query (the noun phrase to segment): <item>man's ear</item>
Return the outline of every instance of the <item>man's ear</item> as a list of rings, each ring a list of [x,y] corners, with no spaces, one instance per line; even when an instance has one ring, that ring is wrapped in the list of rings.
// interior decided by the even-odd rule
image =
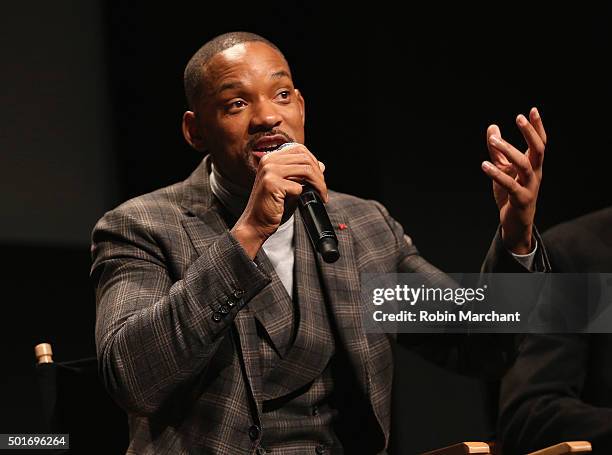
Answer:
[[[186,111],[183,116],[182,123],[182,130],[184,137],[188,144],[196,150],[202,152],[206,150],[204,138],[197,123],[196,114],[191,111]]]
[[[294,89],[295,91],[296,98],[297,98],[300,109],[300,113],[302,118],[302,124],[304,127],[305,123],[305,101],[303,97],[298,89]]]

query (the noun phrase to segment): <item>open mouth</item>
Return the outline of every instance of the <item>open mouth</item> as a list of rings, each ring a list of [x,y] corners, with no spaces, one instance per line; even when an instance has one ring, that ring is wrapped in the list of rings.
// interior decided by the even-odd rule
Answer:
[[[276,144],[278,145],[268,146],[255,148],[253,149],[255,152],[259,152],[268,153],[276,150],[283,144]]]

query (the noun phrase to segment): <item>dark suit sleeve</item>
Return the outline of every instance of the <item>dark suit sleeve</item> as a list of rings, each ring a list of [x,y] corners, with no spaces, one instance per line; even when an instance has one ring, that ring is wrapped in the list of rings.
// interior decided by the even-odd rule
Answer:
[[[530,452],[566,440],[590,440],[596,453],[612,453],[612,409],[592,406],[581,400],[589,358],[591,336],[582,334],[557,334],[537,335],[526,335],[520,346],[519,356],[503,381],[500,399],[499,433],[504,443],[504,453],[513,454]]]
[[[503,244],[501,232],[501,226],[499,226],[493,239],[491,245],[482,265],[481,272],[486,273],[520,273],[531,272],[517,261]],[[533,264],[534,271],[547,273],[551,271],[549,257],[543,241],[536,227],[534,225],[533,235],[537,242],[537,249]]]
[[[187,270],[182,278],[174,283],[166,266],[163,253],[155,241],[146,222],[130,215],[126,210],[117,209],[106,214],[95,227],[92,236],[92,278],[96,287],[96,343],[101,376],[111,395],[127,410],[135,414],[150,415],[158,411],[170,398],[179,385],[191,379],[203,370],[217,349],[224,334],[238,311],[269,282],[269,277],[256,267],[229,232],[222,234]],[[230,300],[231,309],[227,314],[220,313],[219,308]]]

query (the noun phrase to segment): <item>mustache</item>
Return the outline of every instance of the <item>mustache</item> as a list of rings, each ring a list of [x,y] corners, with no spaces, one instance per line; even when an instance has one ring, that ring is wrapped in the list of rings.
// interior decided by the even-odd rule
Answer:
[[[295,142],[295,140],[287,133],[279,129],[274,129],[272,130],[256,134],[252,136],[247,145],[248,150],[252,150],[256,142],[263,137],[279,135],[283,136],[288,142]]]

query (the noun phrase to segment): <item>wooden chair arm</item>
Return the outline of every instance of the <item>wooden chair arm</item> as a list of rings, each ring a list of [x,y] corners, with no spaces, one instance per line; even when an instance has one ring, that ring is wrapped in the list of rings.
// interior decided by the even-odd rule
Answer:
[[[447,447],[424,453],[421,455],[454,455],[477,454],[490,454],[489,445],[484,442],[464,442],[456,444]]]
[[[574,453],[590,453],[592,449],[591,444],[587,441],[568,441],[533,452],[527,455],[560,455]]]

